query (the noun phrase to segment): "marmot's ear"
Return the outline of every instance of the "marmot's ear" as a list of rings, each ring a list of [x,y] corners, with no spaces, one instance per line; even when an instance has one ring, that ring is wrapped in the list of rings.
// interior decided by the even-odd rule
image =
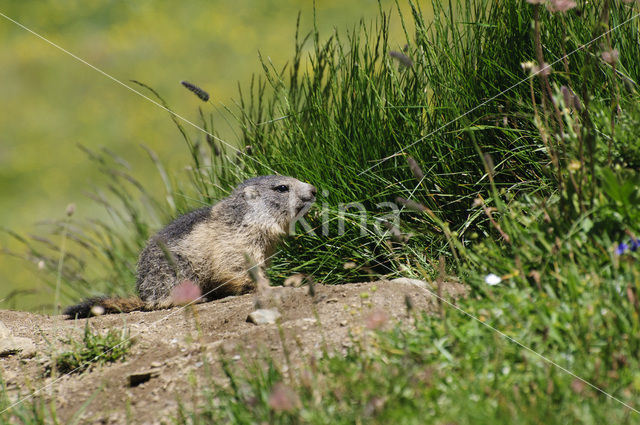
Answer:
[[[243,194],[245,199],[247,200],[251,200],[255,199],[259,197],[259,191],[253,186],[248,186],[243,189]]]

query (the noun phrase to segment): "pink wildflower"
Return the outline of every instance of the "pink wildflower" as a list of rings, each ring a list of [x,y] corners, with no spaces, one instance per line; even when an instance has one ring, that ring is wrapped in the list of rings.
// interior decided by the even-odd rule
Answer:
[[[574,0],[551,0],[547,5],[548,9],[552,12],[560,12],[564,13],[571,9],[575,8],[577,5]]]
[[[184,280],[177,286],[172,290],[171,294],[171,298],[174,304],[188,304],[197,301],[201,295],[201,291],[199,287],[189,280]]]
[[[607,63],[611,65],[613,65],[618,61],[619,53],[617,49],[613,49],[611,50],[602,52],[602,59]]]

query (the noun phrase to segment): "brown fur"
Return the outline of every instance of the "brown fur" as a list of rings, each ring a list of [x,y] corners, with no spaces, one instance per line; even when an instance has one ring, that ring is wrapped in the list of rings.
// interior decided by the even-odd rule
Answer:
[[[125,298],[109,298],[105,300],[99,305],[104,308],[104,314],[119,313],[124,313],[141,310],[145,309],[147,305],[140,298],[136,296]]]
[[[141,310],[146,310],[148,306],[138,296],[134,296],[126,298],[95,297],[87,299],[80,303],[69,307],[65,309],[64,314],[72,318],[83,318],[95,315],[105,314],[126,313]]]

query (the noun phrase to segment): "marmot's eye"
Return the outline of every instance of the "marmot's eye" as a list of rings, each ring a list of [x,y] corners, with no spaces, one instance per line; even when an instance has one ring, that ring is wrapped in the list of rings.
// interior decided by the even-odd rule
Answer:
[[[289,191],[289,187],[286,185],[280,185],[273,188],[273,190],[274,190],[281,193],[287,192]]]

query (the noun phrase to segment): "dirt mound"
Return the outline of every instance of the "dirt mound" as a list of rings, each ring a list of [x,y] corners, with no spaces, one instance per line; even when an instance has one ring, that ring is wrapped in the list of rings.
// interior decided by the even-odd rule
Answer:
[[[323,348],[340,351],[351,345],[353,336],[382,323],[387,327],[398,321],[407,322],[407,297],[416,310],[437,311],[437,299],[426,290],[434,290],[422,281],[403,279],[334,286],[315,285],[315,295],[311,298],[308,288],[272,288],[270,299],[280,313],[279,324],[256,325],[247,322],[248,314],[255,310],[255,295],[247,295],[227,298],[186,308],[103,316],[74,321],[58,316],[51,317],[22,312],[0,311],[0,319],[14,338],[30,338],[35,344],[35,351],[13,354],[7,353],[0,360],[2,374],[12,399],[39,389],[41,395],[55,400],[57,416],[64,424],[79,411],[82,423],[125,423],[128,416],[138,423],[162,423],[175,414],[178,398],[189,400],[194,392],[193,376],[199,381],[204,372],[203,361],[209,362],[214,370],[221,355],[235,362],[241,362],[269,354],[282,365],[283,346],[288,351],[292,368],[310,355],[322,352]],[[81,374],[46,377],[44,371],[52,352],[69,350],[65,340],[82,338],[87,320],[94,331],[127,328],[135,341],[125,361],[94,367]],[[458,283],[445,283],[442,288],[445,299],[457,299],[466,293],[465,287]],[[214,381],[224,382],[220,371],[213,370]]]

